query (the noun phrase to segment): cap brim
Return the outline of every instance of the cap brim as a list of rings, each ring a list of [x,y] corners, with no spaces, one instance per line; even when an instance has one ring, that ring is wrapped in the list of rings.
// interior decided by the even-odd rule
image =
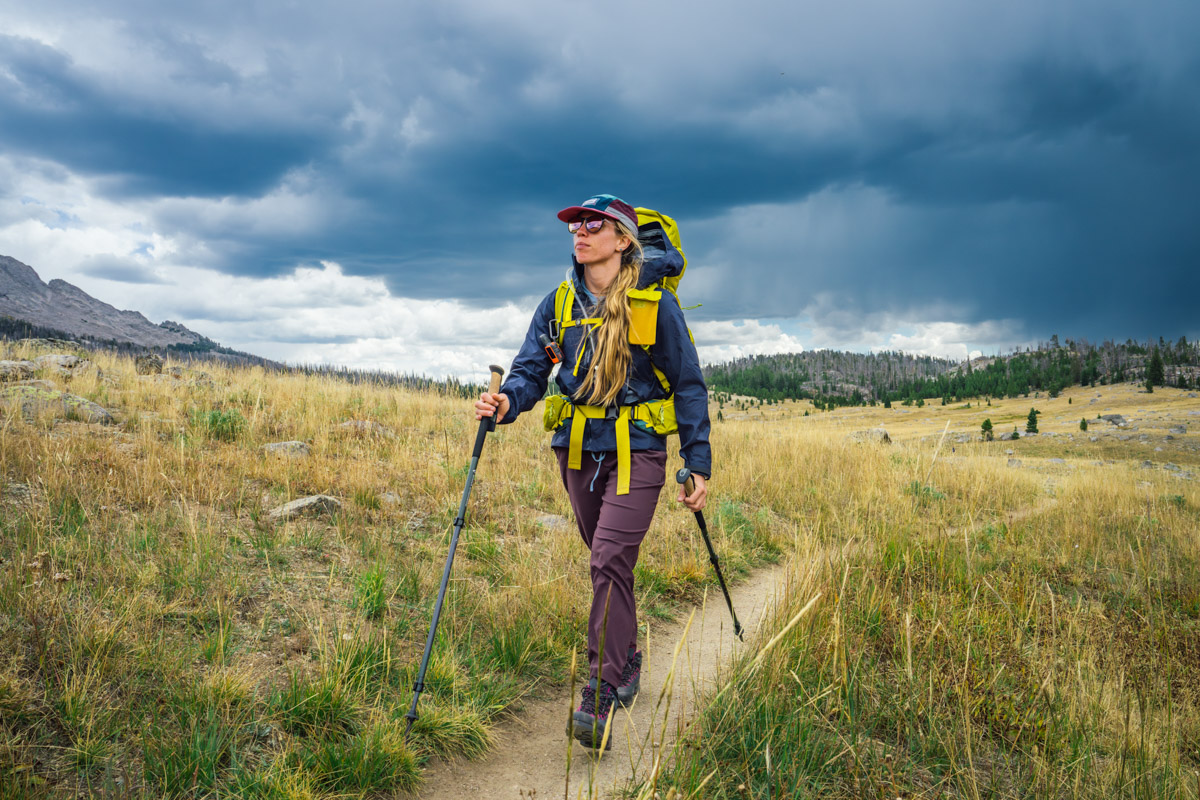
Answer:
[[[558,212],[557,217],[560,221],[569,222],[582,213],[590,213],[602,216],[618,221],[622,221],[620,217],[611,213],[591,207],[579,206],[572,206]]]

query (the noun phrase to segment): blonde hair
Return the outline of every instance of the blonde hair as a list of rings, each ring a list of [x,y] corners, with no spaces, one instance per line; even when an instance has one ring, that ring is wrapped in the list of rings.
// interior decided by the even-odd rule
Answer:
[[[596,340],[592,364],[581,385],[580,392],[589,405],[608,406],[614,404],[623,392],[632,358],[632,354],[628,340],[631,314],[627,291],[636,288],[645,254],[636,234],[621,222],[613,219],[618,235],[628,238],[631,243],[622,251],[620,269],[603,294],[602,322],[592,333]]]

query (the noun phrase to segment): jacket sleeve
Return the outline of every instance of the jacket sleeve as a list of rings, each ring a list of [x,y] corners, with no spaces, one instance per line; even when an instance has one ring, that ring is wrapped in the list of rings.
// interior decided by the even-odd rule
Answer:
[[[510,368],[509,372],[499,391],[509,396],[510,409],[498,424],[508,424],[514,422],[522,412],[530,410],[545,394],[553,364],[538,340],[539,335],[549,331],[549,322],[553,315],[554,291],[538,305],[522,345]]]
[[[674,295],[664,290],[659,302],[656,344],[651,346],[650,354],[653,362],[664,373],[672,387],[682,456],[689,469],[707,478],[711,477],[712,471],[708,406],[708,393],[701,370],[697,352],[689,334],[683,314]]]

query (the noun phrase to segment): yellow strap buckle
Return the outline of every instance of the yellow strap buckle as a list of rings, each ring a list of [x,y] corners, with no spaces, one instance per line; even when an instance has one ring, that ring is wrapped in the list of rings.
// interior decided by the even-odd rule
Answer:
[[[631,463],[630,436],[630,406],[621,406],[615,427],[618,463],[618,482],[617,495],[629,494]],[[568,455],[568,468],[578,470],[582,469],[582,447],[584,431],[587,419],[604,419],[607,411],[606,407],[576,404],[571,428]]]

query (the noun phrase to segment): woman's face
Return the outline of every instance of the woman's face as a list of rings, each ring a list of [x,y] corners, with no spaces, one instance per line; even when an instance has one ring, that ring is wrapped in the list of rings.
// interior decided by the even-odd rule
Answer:
[[[578,218],[585,221],[589,219],[603,219],[604,223],[601,229],[594,233],[588,232],[586,224],[581,226],[573,235],[574,253],[577,260],[585,266],[603,263],[614,257],[620,259],[620,252],[630,244],[628,238],[619,234],[615,225],[611,219],[597,215],[585,215]]]

